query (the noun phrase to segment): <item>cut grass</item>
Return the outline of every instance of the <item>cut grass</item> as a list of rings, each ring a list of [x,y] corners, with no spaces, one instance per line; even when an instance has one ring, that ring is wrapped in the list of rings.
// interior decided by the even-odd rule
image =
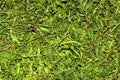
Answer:
[[[49,1],[43,0],[27,0],[23,1],[19,0],[15,1],[16,0],[1,0],[0,3],[0,61],[0,79],[3,80],[120,80],[120,70],[120,32],[120,0],[103,0],[99,1],[93,0],[94,1],[84,0],[73,0],[69,1],[65,0],[47,0]]]

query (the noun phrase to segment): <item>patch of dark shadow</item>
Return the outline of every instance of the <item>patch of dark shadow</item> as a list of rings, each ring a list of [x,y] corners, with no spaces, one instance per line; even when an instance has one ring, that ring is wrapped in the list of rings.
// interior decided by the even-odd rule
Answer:
[[[99,31],[93,31],[94,35],[95,34]]]
[[[65,4],[69,1],[66,0],[62,0],[61,2]]]
[[[58,8],[62,8],[62,6],[61,5],[57,5]]]
[[[72,53],[76,53],[69,47],[67,48],[62,48],[61,47],[60,52],[65,51],[70,51]]]
[[[78,69],[83,66],[79,64],[74,68],[76,69]]]
[[[37,68],[34,64],[32,67],[35,72],[37,69]]]
[[[50,14],[54,15],[58,12],[56,11],[54,11]]]
[[[83,80],[80,76],[79,79],[79,80]]]
[[[37,30],[33,27],[31,27],[31,32],[35,32]]]
[[[17,62],[22,60],[22,58],[16,58],[13,60]]]
[[[26,59],[33,60],[33,58],[39,57],[37,56],[28,56],[26,57],[19,57],[14,59],[14,61],[20,61],[24,59],[25,60]]]
[[[78,64],[78,67],[82,67],[82,65]]]
[[[94,1],[93,4],[95,5],[99,5],[100,4],[99,1]]]
[[[61,51],[66,50],[70,50],[70,48],[61,48],[60,52]]]

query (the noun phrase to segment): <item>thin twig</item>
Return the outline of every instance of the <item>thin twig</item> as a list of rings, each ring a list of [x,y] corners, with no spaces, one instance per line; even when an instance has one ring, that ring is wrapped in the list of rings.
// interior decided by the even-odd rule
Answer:
[[[108,59],[101,64],[103,66],[107,65],[110,60],[110,59],[112,56],[114,52],[114,49],[112,49],[108,55],[107,58]]]
[[[68,37],[68,35],[67,35],[69,32],[70,27],[69,27],[63,36],[61,40],[54,44],[52,48],[54,51],[57,47],[57,45],[61,43],[64,39]]]
[[[96,11],[104,1],[105,0],[102,0],[100,4],[94,9],[93,13],[94,15]]]

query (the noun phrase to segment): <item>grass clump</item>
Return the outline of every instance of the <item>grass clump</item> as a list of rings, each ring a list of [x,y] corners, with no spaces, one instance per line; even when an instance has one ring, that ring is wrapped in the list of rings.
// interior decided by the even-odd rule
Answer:
[[[99,1],[95,0],[91,1],[87,0],[53,0],[22,0],[1,0],[0,3],[0,61],[0,79],[3,80],[119,80],[120,78],[120,49],[120,9],[120,0],[101,0]]]

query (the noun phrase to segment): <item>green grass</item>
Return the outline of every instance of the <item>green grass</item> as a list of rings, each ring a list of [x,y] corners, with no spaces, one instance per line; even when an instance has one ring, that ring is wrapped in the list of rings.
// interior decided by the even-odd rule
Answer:
[[[120,80],[120,1],[118,0],[61,0],[1,0],[0,3],[0,80]]]

